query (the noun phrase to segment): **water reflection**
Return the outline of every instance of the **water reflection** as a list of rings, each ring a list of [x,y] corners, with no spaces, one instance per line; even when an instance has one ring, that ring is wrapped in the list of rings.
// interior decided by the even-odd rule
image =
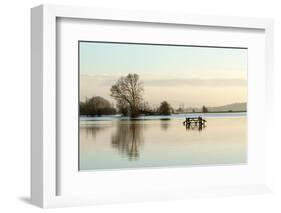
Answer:
[[[169,120],[155,120],[151,119],[136,121],[119,120],[97,121],[84,121],[80,123],[80,170],[108,169],[129,168],[158,167],[196,165],[239,164],[247,162],[247,136],[246,117],[239,117],[235,118],[231,117],[216,117],[208,118],[208,127],[193,124],[191,125],[182,125],[183,119],[176,118]]]
[[[172,119],[161,119],[161,121],[160,126],[162,130],[167,131],[170,126],[170,120]]]
[[[83,135],[84,134],[88,137],[93,138],[91,139],[95,139],[98,133],[111,127],[109,126],[105,126],[107,125],[102,126],[94,125],[82,125],[84,126],[80,126],[80,133],[81,131]]]
[[[187,131],[188,130],[196,130],[201,131],[208,126],[204,125],[206,124],[201,124],[197,125],[193,124],[186,124],[188,125],[184,125]]]
[[[117,149],[119,150],[121,154],[126,155],[131,160],[135,160],[139,158],[139,148],[140,146],[143,142],[143,128],[144,128],[142,124],[136,121],[129,121],[125,123],[123,122],[119,122],[118,121],[116,130],[113,136],[112,137],[111,144],[112,142],[112,147]]]

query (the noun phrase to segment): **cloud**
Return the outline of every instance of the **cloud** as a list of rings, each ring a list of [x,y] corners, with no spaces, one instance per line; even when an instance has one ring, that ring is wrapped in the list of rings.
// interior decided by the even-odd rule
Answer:
[[[159,79],[147,80],[145,81],[145,85],[150,86],[161,87],[165,87],[184,86],[203,87],[230,87],[243,86],[247,86],[247,80],[245,79],[238,79],[240,78],[234,79],[216,79],[208,78],[204,79],[200,78],[182,79],[178,78],[175,78],[171,79]]]
[[[247,80],[240,78],[190,78],[185,78],[155,75],[141,75],[141,80],[143,81],[145,89],[144,96],[145,100],[153,105],[157,105],[165,99],[169,101],[172,106],[177,107],[183,103],[187,106],[202,106],[203,104],[209,106],[216,106],[223,105],[235,102],[244,102],[247,98]],[[121,75],[80,75],[80,95],[81,101],[84,101],[86,97],[101,96],[111,101],[115,101],[110,96],[110,87],[119,79]]]
[[[242,78],[179,78],[164,76],[159,77],[157,76],[141,76],[141,80],[142,80],[145,86],[154,87],[171,87],[180,86],[203,87],[241,87],[239,86],[246,87],[247,85],[247,80]],[[117,81],[120,76],[116,75],[80,75],[81,81],[91,82],[97,84],[95,85],[104,86],[109,86],[113,84]]]

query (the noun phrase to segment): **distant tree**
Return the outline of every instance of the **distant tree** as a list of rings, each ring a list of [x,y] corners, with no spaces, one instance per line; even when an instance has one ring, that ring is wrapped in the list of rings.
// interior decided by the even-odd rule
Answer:
[[[116,109],[111,105],[109,101],[99,96],[95,96],[91,98],[86,100],[85,102],[80,102],[80,113],[81,115],[94,116],[99,116],[104,115],[115,114],[116,113]]]
[[[192,109],[192,112],[195,113],[195,109]]]
[[[167,101],[163,101],[163,103],[162,101],[158,110],[159,114],[162,115],[170,115],[172,113],[172,109],[170,105]]]
[[[121,107],[121,106],[118,107],[126,109],[128,105],[129,112],[127,113],[132,117],[136,117],[139,115],[139,111],[141,106],[143,91],[143,85],[139,78],[139,75],[135,74],[129,74],[125,77],[122,77],[118,79],[118,80],[111,88],[111,97],[112,97],[117,101],[118,105],[124,104],[125,106]]]
[[[203,113],[207,113],[208,112],[208,108],[207,107],[203,105],[202,110]]]
[[[183,112],[182,107],[181,109],[180,107],[176,109],[176,113],[182,113]]]
[[[184,111],[184,109],[181,104],[175,111],[178,113],[183,113]]]

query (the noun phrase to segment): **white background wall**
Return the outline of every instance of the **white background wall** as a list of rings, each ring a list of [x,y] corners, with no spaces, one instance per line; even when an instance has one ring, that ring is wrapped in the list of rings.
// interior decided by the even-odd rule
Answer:
[[[274,171],[275,194],[271,195],[232,197],[204,199],[193,199],[182,201],[159,202],[154,203],[125,204],[65,209],[46,210],[54,212],[60,212],[64,211],[73,212],[81,211],[86,212],[181,212],[256,212],[281,212],[281,159],[281,141],[278,132],[281,126],[278,122],[281,113],[276,109],[281,109],[280,82],[280,74],[281,64],[279,60],[281,53],[281,7],[278,0],[192,0],[172,0],[168,1],[160,0],[114,0],[82,0],[78,1],[70,0],[45,1],[31,0],[2,0],[0,10],[1,22],[0,41],[0,74],[1,111],[0,120],[1,125],[0,132],[1,136],[0,145],[0,212],[36,212],[41,210],[29,204],[30,152],[30,49],[30,8],[44,3],[69,4],[73,5],[106,7],[174,12],[182,12],[194,14],[209,14],[239,16],[268,17],[275,18],[275,96],[276,100],[275,107],[276,122],[272,125],[276,130],[275,140],[271,142],[273,154],[271,158]]]

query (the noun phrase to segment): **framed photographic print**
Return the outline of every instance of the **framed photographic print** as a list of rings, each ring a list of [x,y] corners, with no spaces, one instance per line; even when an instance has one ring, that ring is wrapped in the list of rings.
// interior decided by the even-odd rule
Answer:
[[[89,8],[44,5],[32,9],[32,141],[31,154],[32,182],[31,193],[32,203],[42,207],[50,207],[150,200],[160,200],[204,196],[212,196],[236,194],[248,194],[270,192],[269,173],[265,149],[270,143],[270,115],[273,101],[271,96],[273,72],[272,53],[273,41],[272,37],[273,24],[271,19],[204,16],[197,16],[182,14],[167,14],[133,11],[104,10]]]
[[[80,104],[79,111],[79,171],[85,171],[103,169],[158,167],[231,164],[247,164],[247,128],[246,124],[247,116],[247,48],[239,47],[227,47],[195,46],[155,44],[79,41],[79,73],[80,77],[79,100]]]

